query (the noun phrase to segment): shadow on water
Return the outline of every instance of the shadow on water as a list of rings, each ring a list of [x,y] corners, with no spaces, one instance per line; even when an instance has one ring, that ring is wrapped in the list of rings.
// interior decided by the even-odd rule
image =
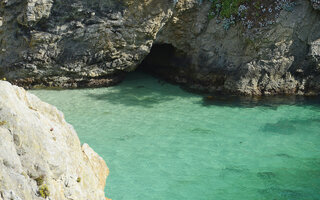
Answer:
[[[274,155],[278,157],[290,159],[293,158],[291,155],[284,153],[277,153],[279,154]]]
[[[275,187],[271,187],[265,189],[259,190],[259,192],[262,196],[274,199],[280,199],[297,200],[306,199],[305,196],[300,191],[288,189],[284,189]]]
[[[319,175],[319,170],[317,160],[319,159],[312,158],[310,159],[304,159],[304,163],[309,163],[310,161],[310,166],[304,170],[294,172],[296,173],[291,172],[287,169],[283,169],[277,173],[270,171],[264,171],[256,173],[257,178],[259,178],[265,186],[263,189],[258,189],[258,193],[261,195],[262,199],[268,199],[299,200],[314,200],[319,199],[319,191],[315,188],[318,188],[319,183],[318,179]],[[282,184],[283,178],[290,176],[295,180],[299,182],[302,187],[292,187],[290,181],[285,185]],[[305,182],[309,182],[313,183],[313,186],[309,188],[309,190],[302,189]]]
[[[253,108],[259,106],[273,109],[277,109],[278,106],[285,105],[300,105],[302,106],[307,105],[314,106],[320,108],[320,96],[314,97],[292,96],[278,96],[260,97],[242,96],[224,95],[219,94],[215,95],[210,95],[203,98],[203,106],[213,106],[211,105],[220,106],[234,107]]]
[[[184,90],[184,89],[159,79],[155,78],[148,74],[141,72],[134,72],[127,75],[126,79],[120,85],[116,86],[102,94],[89,94],[88,96],[97,100],[104,100],[114,104],[122,104],[128,106],[139,106],[147,108],[151,108],[161,103],[174,100],[176,97],[187,98],[193,97],[196,95],[203,98],[198,103],[205,107],[212,106],[239,107],[248,108],[253,108],[259,106],[274,109],[281,105],[307,105],[314,106],[320,109],[320,96],[316,97],[288,96],[255,97],[251,97],[228,95],[196,93]]]
[[[198,128],[194,128],[190,130],[191,133],[205,135],[210,135],[215,134],[215,131],[211,129]]]
[[[162,94],[155,91],[151,91],[148,93],[146,93],[146,90],[142,88],[133,87],[129,86],[122,86],[122,87],[116,90],[102,94],[89,94],[88,96],[97,100],[101,100],[106,101],[113,104],[120,104],[128,106],[139,106],[149,108],[151,108],[156,105],[164,102],[173,100],[173,97],[169,94]]]
[[[277,134],[284,135],[291,135],[295,133],[297,133],[306,132],[306,128],[312,125],[313,123],[315,126],[319,126],[320,129],[320,119],[316,119],[310,118],[311,119],[295,120],[280,120],[275,123],[267,123],[260,129],[264,132]]]
[[[151,108],[165,102],[174,100],[176,97],[187,98],[193,97],[192,95],[183,91],[179,90],[170,84],[166,84],[166,83],[159,80],[155,79],[148,75],[141,73],[131,73],[124,82],[117,86],[115,86],[110,90],[103,92],[105,93],[98,94],[92,93],[88,94],[88,97],[93,98],[97,100],[101,100],[106,101],[113,104],[119,104],[127,106],[138,106],[146,108]]]
[[[259,172],[257,173],[257,177],[258,177],[264,180],[267,180],[275,178],[277,176],[272,172]]]
[[[230,177],[243,176],[248,175],[249,171],[249,170],[240,166],[228,166],[224,168],[223,168],[220,173],[220,177],[227,178],[225,177]]]

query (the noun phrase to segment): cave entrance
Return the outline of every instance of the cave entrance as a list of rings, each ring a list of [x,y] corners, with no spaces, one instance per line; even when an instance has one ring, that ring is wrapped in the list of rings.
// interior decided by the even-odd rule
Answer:
[[[169,74],[172,74],[177,67],[178,65],[177,51],[175,47],[170,44],[154,44],[151,49],[150,52],[145,58],[139,66],[138,65],[137,71],[140,71],[148,73],[154,75],[159,75],[162,77],[168,77]]]
[[[215,66],[212,66],[213,69],[208,68],[208,64],[206,63],[207,55],[199,55],[199,59],[197,64],[204,63],[202,69],[198,66],[195,66],[192,60],[192,56],[187,54],[191,53],[187,51],[188,49],[177,48],[170,44],[154,44],[151,49],[149,54],[145,58],[137,68],[136,70],[142,72],[147,73],[161,80],[161,79],[170,83],[177,84],[190,91],[197,92],[211,92],[219,93],[223,90],[226,79],[226,75],[223,69],[214,69]]]
[[[192,71],[190,67],[191,63],[189,58],[185,52],[177,48],[170,44],[154,44],[151,49],[149,54],[148,54],[137,68],[136,71],[146,73],[155,77],[158,79],[175,84],[186,85],[190,78],[189,76]]]

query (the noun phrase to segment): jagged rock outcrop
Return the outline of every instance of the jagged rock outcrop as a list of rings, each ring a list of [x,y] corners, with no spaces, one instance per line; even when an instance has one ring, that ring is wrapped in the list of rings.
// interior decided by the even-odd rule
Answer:
[[[211,19],[208,15],[212,10],[212,2],[205,0],[144,0],[140,1],[128,0],[111,0],[107,1],[95,0],[10,0],[5,0],[0,8],[0,78],[5,77],[13,83],[27,87],[39,86],[56,87],[90,87],[111,85],[121,81],[125,72],[134,70],[149,53],[153,44],[168,44],[175,48],[169,60],[164,58],[164,65],[152,62],[157,55],[145,60],[144,65],[159,65],[160,69],[151,69],[166,78],[199,90],[252,95],[291,94],[318,94],[320,85],[318,43],[320,36],[320,23],[319,0],[294,0],[295,6],[291,9],[292,1],[276,0],[266,0],[264,15],[270,20],[262,22],[260,27],[254,26],[249,30],[240,23],[234,25],[224,24],[217,18]],[[257,20],[255,24],[259,24],[259,14],[249,9],[247,17]],[[263,2],[259,1],[254,7],[261,10]]]
[[[54,107],[41,101],[35,96],[27,92],[23,89],[4,81],[0,81],[0,200],[30,200],[47,198],[52,200],[83,199],[105,200],[104,189],[107,176],[109,171],[103,159],[96,154],[87,144],[80,146],[80,142],[72,126],[65,121],[63,114]]]
[[[66,87],[94,86],[109,85],[118,82],[122,70],[129,71],[135,68],[149,52],[157,33],[163,26],[171,15],[174,4],[171,0],[144,0],[140,1],[128,0],[110,0],[106,1],[96,0],[16,0],[8,0],[3,2],[0,8],[0,13],[2,24],[0,28],[0,44],[1,48],[0,57],[0,76],[5,76],[9,80],[19,85],[28,86],[38,85]]]
[[[254,95],[285,94],[318,94],[320,82],[319,59],[320,17],[320,13],[314,10],[309,2],[304,0],[296,0],[296,5],[291,12],[284,10],[280,12],[272,25],[248,29],[239,23],[227,30],[216,19],[208,20],[206,14],[210,9],[211,3],[207,2],[200,6],[192,6],[188,9],[179,9],[172,18],[158,35],[157,44],[172,44],[175,48],[176,55],[172,60],[169,69],[161,65],[158,70],[160,74],[170,79],[196,89],[214,92],[218,91],[232,93]],[[178,6],[185,8],[182,2]],[[149,65],[156,64],[151,61]]]

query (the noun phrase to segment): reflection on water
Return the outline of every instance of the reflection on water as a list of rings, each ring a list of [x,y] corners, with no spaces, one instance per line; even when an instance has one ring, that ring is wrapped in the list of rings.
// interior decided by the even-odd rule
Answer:
[[[42,99],[56,106],[65,113],[66,118],[76,129],[82,142],[86,142],[105,159],[110,169],[106,187],[107,196],[115,200],[183,199],[254,200],[318,200],[320,196],[320,113],[319,98],[287,97],[275,97],[255,98],[212,95],[209,99],[207,95],[189,93],[174,85],[159,83],[158,80],[144,74],[132,74],[122,83],[116,87],[93,89],[49,91],[42,90],[32,91]]]

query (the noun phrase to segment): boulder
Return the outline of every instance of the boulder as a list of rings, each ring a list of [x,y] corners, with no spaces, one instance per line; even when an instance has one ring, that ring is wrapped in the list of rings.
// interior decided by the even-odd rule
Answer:
[[[105,200],[104,188],[106,179],[109,172],[108,168],[103,159],[86,144],[81,145],[78,137],[72,126],[66,122],[62,113],[53,106],[41,101],[40,99],[24,90],[5,81],[0,81],[0,199],[7,200],[16,199],[14,200],[49,199],[59,199],[64,200],[79,199],[88,200],[86,199]]]

